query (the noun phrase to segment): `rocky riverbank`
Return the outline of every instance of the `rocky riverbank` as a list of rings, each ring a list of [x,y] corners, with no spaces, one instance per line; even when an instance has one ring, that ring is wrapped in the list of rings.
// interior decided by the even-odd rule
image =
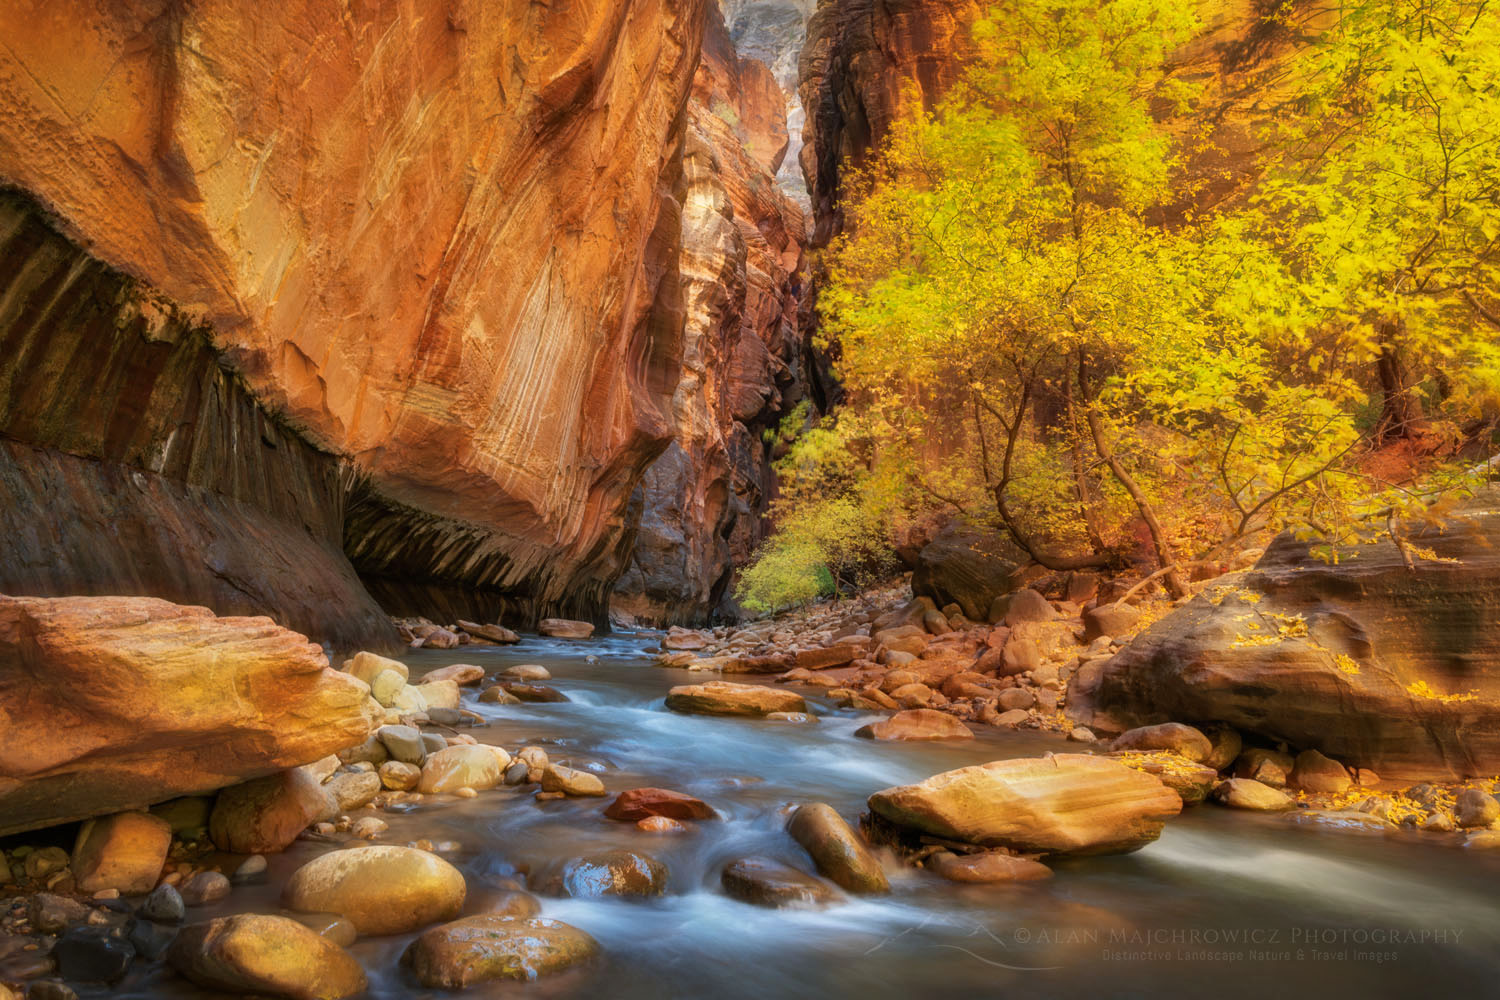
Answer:
[[[588,738],[528,742],[509,738],[508,713],[566,711],[582,693],[525,654],[540,641],[596,661],[589,623],[547,620],[541,640],[490,623],[397,621],[416,657],[447,649],[445,662],[425,668],[364,651],[333,668],[315,647],[263,620],[224,619],[160,602],[7,601],[15,625],[4,634],[10,659],[38,683],[61,652],[89,668],[94,692],[152,691],[155,727],[52,766],[51,774],[136,774],[139,779],[50,816],[50,823],[85,817],[82,826],[46,826],[40,813],[0,844],[0,985],[38,1000],[57,1000],[124,981],[144,964],[219,993],[288,997],[353,997],[379,979],[452,990],[494,980],[534,978],[592,964],[609,946],[556,913],[556,901],[656,899],[681,891],[672,843],[716,844],[749,784],[726,778],[715,795],[620,780]],[[1093,580],[1037,579],[996,604],[997,623],[980,623],[895,587],[748,627],[638,634],[635,645],[658,644],[657,666],[684,673],[655,708],[702,725],[812,734],[835,718],[860,720],[854,744],[911,755],[930,745],[983,746],[993,733],[1033,733],[1053,751],[984,760],[878,790],[853,811],[808,798],[784,802],[776,817],[793,850],[746,849],[729,840],[711,854],[712,892],[755,907],[825,908],[858,896],[908,893],[915,868],[960,891],[1048,882],[1064,861],[1071,877],[1086,877],[1089,856],[1140,851],[1192,806],[1477,848],[1500,847],[1500,783],[1491,778],[1407,783],[1230,725],[1154,723],[1106,736],[1069,719],[1080,676],[1098,672],[1180,610],[1142,587],[1101,602]],[[464,834],[432,820],[467,802],[489,812],[557,810],[571,838],[476,881]],[[135,746],[189,738],[194,691],[240,714],[211,722],[212,745],[235,748],[212,774],[157,765],[126,770],[110,754],[139,763]],[[375,963],[360,941],[390,937],[402,944]],[[4,791],[24,803],[26,783],[63,778],[13,776]],[[25,705],[12,684],[4,706],[13,720]],[[1210,600],[1225,583],[1210,581],[1193,601]],[[277,739],[250,738],[268,717]]]

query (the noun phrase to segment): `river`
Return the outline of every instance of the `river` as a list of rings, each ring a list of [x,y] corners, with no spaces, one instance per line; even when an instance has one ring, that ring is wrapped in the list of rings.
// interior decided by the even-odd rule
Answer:
[[[870,792],[961,765],[1077,748],[1052,735],[977,729],[977,740],[955,744],[881,744],[853,737],[870,717],[809,697],[823,719],[810,725],[679,715],[662,707],[668,687],[707,678],[651,664],[652,636],[618,635],[581,642],[528,638],[519,646],[413,652],[407,659],[414,675],[454,662],[478,663],[493,671],[518,663],[543,663],[570,702],[514,706],[480,705],[469,688],[464,703],[490,720],[471,734],[510,749],[540,744],[553,760],[597,771],[611,793],[649,784],[702,797],[723,815],[676,835],[649,834],[601,816],[608,798],[533,802],[533,787],[484,791],[476,799],[435,801],[404,813],[380,813],[392,826],[380,843],[455,840],[461,847],[446,856],[464,872],[470,886],[468,912],[479,912],[493,887],[578,854],[616,847],[649,853],[671,869],[667,895],[644,902],[545,899],[543,911],[597,937],[605,954],[594,963],[536,983],[475,987],[466,997],[844,997],[865,1000],[890,997],[1299,997],[1424,995],[1434,990],[1479,996],[1500,994],[1500,852],[1467,852],[1431,835],[1338,831],[1281,817],[1197,806],[1170,823],[1159,841],[1132,855],[1061,862],[1049,882],[999,887],[961,886],[915,870],[893,872],[890,896],[848,899],[820,910],[769,910],[730,900],[718,889],[721,866],[743,854],[769,854],[811,871],[807,857],[782,829],[788,804],[825,800],[853,822]],[[408,936],[362,939],[351,949],[369,971],[372,998],[438,997],[404,979],[398,961]],[[293,869],[329,845],[301,841],[272,861],[269,879],[191,917],[276,909],[276,892]],[[209,996],[162,968],[138,966],[121,986],[80,996],[199,998]]]

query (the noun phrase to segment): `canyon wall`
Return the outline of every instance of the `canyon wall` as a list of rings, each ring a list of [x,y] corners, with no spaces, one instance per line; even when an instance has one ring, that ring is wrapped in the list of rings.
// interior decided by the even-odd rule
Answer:
[[[800,100],[806,115],[800,159],[811,202],[811,246],[824,246],[843,229],[842,199],[847,175],[860,167],[910,100],[931,107],[958,78],[970,44],[969,27],[985,7],[977,0],[820,0],[807,26],[807,41],[800,60]]]
[[[323,640],[385,637],[361,581],[390,612],[532,619],[545,613],[598,618],[630,548],[629,502],[642,472],[677,433],[690,279],[678,275],[688,174],[683,144],[702,141],[686,107],[704,24],[702,0],[576,0],[562,8],[459,0],[255,3],[250,0],[18,0],[0,10],[0,183],[27,193],[4,203],[10,244],[0,272],[8,352],[0,362],[4,520],[24,557],[0,561],[0,591],[43,594],[127,592],[207,604],[224,613],[264,610]]]
[[[647,471],[638,491],[638,525],[632,562],[614,590],[613,609],[652,624],[700,623],[721,605],[735,567],[744,563],[765,530],[763,516],[775,485],[762,432],[806,396],[807,340],[801,321],[804,224],[801,211],[776,184],[774,176],[787,151],[786,96],[765,64],[738,55],[717,9],[710,11],[687,117],[680,199],[682,205],[680,283],[684,304],[683,369],[671,401],[675,435],[663,456]]]

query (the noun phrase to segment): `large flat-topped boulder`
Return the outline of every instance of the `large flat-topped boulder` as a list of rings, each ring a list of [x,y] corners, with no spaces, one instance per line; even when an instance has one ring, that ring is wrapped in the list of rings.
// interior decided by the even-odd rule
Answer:
[[[137,808],[182,795],[198,794],[319,759],[366,738],[376,721],[366,685],[330,668],[321,648],[266,618],[218,618],[205,608],[181,606],[150,598],[19,598],[0,595],[0,835]]]
[[[1068,706],[1075,720],[1107,731],[1166,721],[1200,724],[1220,722],[1397,779],[1447,779],[1492,775],[1500,770],[1500,493],[1491,489],[1477,497],[1445,524],[1413,529],[1406,543],[1408,562],[1390,538],[1320,554],[1287,535],[1277,539],[1251,571],[1205,590],[1191,603],[1152,625],[1098,671],[1080,671],[1069,689]]]
[[[916,784],[885,789],[870,796],[869,805],[876,814],[896,827],[983,846],[1060,855],[1085,855],[1130,852],[1158,839],[1165,822],[1182,809],[1182,799],[1154,777],[1105,758],[1074,754],[1059,754],[1046,757],[1002,760],[941,773]]]

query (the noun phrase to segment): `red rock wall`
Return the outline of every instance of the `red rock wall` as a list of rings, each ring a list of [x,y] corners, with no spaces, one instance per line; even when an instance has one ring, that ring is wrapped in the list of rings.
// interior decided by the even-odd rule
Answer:
[[[344,551],[394,612],[484,599],[496,612],[598,614],[630,541],[623,512],[639,476],[675,431],[670,411],[681,367],[683,303],[675,268],[682,223],[675,197],[688,90],[702,32],[703,0],[577,0],[562,7],[459,0],[358,0],[345,4],[235,0],[15,0],[0,9],[0,181],[30,191],[72,241],[202,322],[247,389],[306,445],[345,461]],[[139,414],[62,409],[55,418],[129,425]],[[238,457],[217,455],[230,479]]]
[[[969,43],[969,27],[984,8],[978,0],[821,0],[809,22],[800,67],[800,97],[806,114],[801,158],[813,209],[811,244],[822,247],[843,228],[841,200],[845,176],[863,163],[911,98],[931,107],[958,78]]]
[[[639,492],[640,511],[634,556],[611,601],[614,609],[654,623],[701,623],[721,601],[735,566],[742,564],[765,530],[762,517],[775,483],[761,432],[806,394],[807,340],[797,318],[803,294],[803,214],[775,185],[774,174],[786,145],[785,95],[763,64],[736,55],[716,9],[706,25],[703,59],[694,81],[683,157],[680,284],[685,313],[682,375],[671,400],[675,437],[664,456],[647,471]]]

